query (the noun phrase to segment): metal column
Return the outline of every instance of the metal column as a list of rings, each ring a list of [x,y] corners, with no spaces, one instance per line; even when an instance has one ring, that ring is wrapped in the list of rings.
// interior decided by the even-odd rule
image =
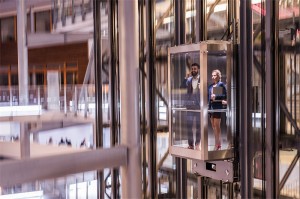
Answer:
[[[253,61],[252,42],[252,16],[251,1],[240,1],[240,53],[240,65],[238,69],[237,97],[238,95],[237,104],[237,111],[239,116],[238,121],[239,119],[240,125],[238,130],[240,133],[240,144],[239,148],[240,154],[240,161],[241,183],[241,198],[252,198],[253,196],[252,184],[253,180],[252,163],[253,158],[252,145],[253,136],[252,129],[252,65]]]
[[[101,46],[101,22],[100,5],[102,2],[98,0],[94,0],[93,3],[94,3],[93,7],[94,27],[94,56],[95,78],[95,86],[96,114],[96,137],[95,135],[96,141],[96,147],[98,148],[103,147],[103,126],[102,103],[102,68],[101,53],[102,55]],[[105,185],[104,182],[104,176],[103,171],[97,171],[97,184],[98,182],[97,191],[97,198],[104,198]]]
[[[155,0],[146,0],[146,21],[147,27],[146,25],[147,31],[146,35],[147,41],[146,39],[148,49],[147,52],[147,58],[148,92],[149,106],[148,104],[149,132],[149,180],[150,198],[157,198],[157,182],[156,153],[157,131],[156,133],[157,127],[156,123],[157,119],[156,108],[157,110],[156,103],[156,72],[155,63],[156,45],[155,38],[156,40],[155,34],[156,36],[155,29]]]
[[[175,45],[185,44],[186,39],[185,28],[185,1],[179,0],[174,0],[175,6],[174,4],[175,14]],[[176,198],[187,198],[187,160],[185,159],[176,157],[175,159],[176,165]]]
[[[110,126],[111,142],[111,147],[112,147],[119,143],[119,119],[118,102],[119,94],[118,90],[119,86],[118,67],[117,63],[118,51],[118,42],[117,37],[118,39],[117,28],[117,0],[110,0],[109,3],[109,40],[111,48],[110,49],[110,69],[109,74],[110,80],[109,78],[110,92],[110,107],[111,122]],[[120,198],[118,186],[119,182],[119,170],[115,168],[111,170],[112,176],[111,185],[112,187],[111,192],[112,198]]]
[[[277,78],[276,77],[278,69],[278,54],[277,50],[278,32],[278,25],[277,21],[278,5],[279,3],[276,1],[265,1],[266,5],[265,28],[265,39],[266,45],[265,58],[266,68],[265,66],[266,74],[265,84],[266,98],[266,133],[265,137],[266,143],[265,142],[266,164],[265,170],[266,174],[266,198],[278,198],[279,194],[278,195],[279,175],[279,171],[278,167],[279,157],[278,145],[279,129],[276,121],[279,121],[278,114],[276,107],[278,107],[278,101],[279,97],[276,88],[279,88]]]
[[[147,146],[147,140],[148,133],[147,122],[146,107],[147,106],[146,101],[146,67],[145,65],[146,55],[144,52],[145,47],[146,43],[145,38],[145,34],[146,28],[144,27],[145,11],[145,1],[143,0],[139,0],[139,41],[140,55],[139,59],[140,63],[139,62],[140,72],[140,93],[141,105],[140,109],[141,115],[141,128],[142,160],[142,183],[143,197],[147,196],[148,188],[148,179],[148,174],[147,156],[148,158],[147,151],[148,153]]]
[[[202,0],[200,1],[196,0],[196,42],[205,41],[207,38],[207,21],[206,23],[207,15],[207,0]],[[206,185],[207,177],[203,176],[199,176],[198,179],[198,197],[201,198],[207,198],[207,189]]]
[[[26,21],[24,20],[27,20],[26,9],[25,1],[23,0],[16,0],[17,12],[17,34],[18,56],[18,74],[19,96],[19,104],[26,105],[28,102],[28,75],[29,77],[28,70],[28,52],[27,45],[26,30],[27,32],[26,25]]]
[[[121,169],[122,198],[142,198],[141,169],[141,157],[140,134],[139,103],[139,45],[138,40],[139,36],[138,29],[138,1],[133,1],[119,1],[118,6],[119,16],[118,20],[119,28],[119,48],[120,82],[120,98],[121,106],[120,104],[121,120],[121,144],[128,147],[128,164]]]
[[[207,15],[206,16],[207,10],[207,5],[206,7],[207,2],[206,1],[208,0],[200,0],[202,1],[196,0],[196,42],[203,41],[207,39],[207,25],[206,21]]]

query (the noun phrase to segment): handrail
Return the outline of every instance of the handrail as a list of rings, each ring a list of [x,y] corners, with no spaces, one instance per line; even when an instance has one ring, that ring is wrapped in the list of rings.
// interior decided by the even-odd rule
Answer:
[[[11,186],[27,182],[31,182],[37,180],[47,179],[59,177],[74,173],[78,173],[86,171],[97,170],[101,170],[105,168],[114,168],[127,165],[128,156],[127,147],[123,146],[118,146],[112,148],[92,150],[89,150],[82,152],[67,154],[48,156],[36,158],[31,158],[18,160],[4,161],[0,163],[0,186]],[[15,175],[10,175],[13,173]]]

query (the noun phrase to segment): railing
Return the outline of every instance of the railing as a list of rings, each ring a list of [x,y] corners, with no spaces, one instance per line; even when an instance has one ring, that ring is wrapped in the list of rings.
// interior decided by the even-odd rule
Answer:
[[[0,199],[3,198],[41,198],[45,197],[48,198],[96,198],[97,194],[97,172],[94,170],[97,166],[94,165],[92,171],[87,171],[91,169],[87,169],[85,172],[75,174],[71,174],[66,176],[52,179],[46,178],[46,180],[42,180],[30,181],[29,183],[15,184],[6,186],[4,185],[8,183],[1,180],[0,184],[4,184],[0,190]],[[106,181],[105,190],[105,194],[110,195],[110,191],[111,187],[110,183],[111,179],[110,173],[108,169],[104,169],[104,173]],[[117,162],[120,166],[124,165],[126,158],[121,158],[118,154],[117,158]],[[112,167],[116,166],[112,156],[115,154],[107,155],[111,157],[111,159],[107,160]],[[66,172],[66,169],[61,169],[61,171],[52,171],[57,173]],[[89,157],[89,153],[97,154],[99,152],[91,151],[86,153]],[[22,178],[13,180],[14,181],[23,181]],[[43,176],[43,174],[36,174],[37,177]],[[119,148],[122,150],[117,149],[122,154],[123,149]],[[82,170],[85,170],[90,166],[88,166]],[[98,165],[102,165],[98,161]],[[95,156],[90,156],[95,159]],[[86,162],[81,163],[86,165]],[[7,169],[5,166],[2,168]],[[77,159],[76,161],[81,161]],[[107,150],[105,153],[107,154]]]
[[[32,115],[40,115],[44,112],[51,111],[63,112],[65,114],[72,114],[76,115],[80,114],[85,117],[94,117],[96,104],[95,103],[95,86],[91,84],[87,85],[72,85],[60,86],[58,90],[50,86],[33,86],[29,87],[28,92],[28,99],[25,104],[20,104],[19,96],[18,87],[0,87],[0,117],[9,116]],[[107,89],[103,89],[102,97],[103,96],[102,102],[103,118],[103,122],[109,122],[109,98]],[[104,88],[107,85],[103,85]]]
[[[75,17],[78,16],[82,16],[82,20],[85,20],[85,17],[87,13],[92,12],[93,1],[91,0],[53,0],[53,23],[55,27],[58,22],[62,22],[63,27],[66,23],[66,18],[68,17],[72,17],[72,23],[76,22],[75,21]]]

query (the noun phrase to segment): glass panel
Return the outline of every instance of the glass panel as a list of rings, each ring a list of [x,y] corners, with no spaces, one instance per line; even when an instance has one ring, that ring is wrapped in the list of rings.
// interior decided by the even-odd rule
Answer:
[[[170,92],[171,96],[171,100],[172,114],[171,118],[172,132],[172,139],[171,141],[173,146],[189,148],[199,147],[200,139],[200,89],[199,62],[200,56],[199,52],[192,52],[188,53],[179,53],[171,55],[171,72],[170,74],[172,78],[170,78],[171,90]]]
[[[263,138],[265,135],[265,123],[261,122],[266,119],[262,117],[265,115],[265,77],[263,75],[265,68],[264,48],[260,47],[264,44],[264,39],[262,35],[265,27],[262,23],[263,18],[265,17],[262,8],[265,6],[263,1],[256,1],[252,0],[252,6],[253,44],[253,55],[252,78],[252,93],[253,97],[252,106],[252,118],[253,144],[252,149],[254,154],[253,157],[252,166],[254,171],[253,176],[253,188],[260,197],[265,193],[265,179],[264,175],[265,169],[265,159],[264,142]]]
[[[208,96],[208,122],[207,120],[208,128],[208,150],[219,150],[227,148],[231,148],[231,141],[228,142],[226,134],[227,134],[227,124],[226,120],[227,110],[227,57],[226,51],[218,50],[212,50],[217,47],[214,45],[208,45],[211,49],[208,50],[207,59],[207,74]]]
[[[12,17],[8,17],[10,18],[2,18],[1,21],[1,40],[3,43],[6,42],[11,42],[15,41],[15,36],[14,19],[16,18]]]
[[[11,74],[11,85],[13,85],[17,86],[18,84],[18,74]]]
[[[44,85],[44,73],[30,73],[30,85]]]
[[[280,170],[279,172],[280,182],[282,182],[284,177],[288,175],[287,179],[284,179],[285,181],[284,185],[280,191],[280,194],[282,198],[286,197],[286,198],[290,197],[291,198],[300,198],[300,183],[299,185],[300,170],[299,163],[300,165],[299,158],[299,154],[297,154],[297,150],[292,150],[290,151],[280,151],[279,156],[279,164]]]
[[[156,147],[156,155],[158,164],[157,168],[158,198],[175,198],[176,189],[174,189],[176,182],[174,166],[175,165],[174,158],[168,153],[169,141],[169,136],[168,125],[167,123],[169,114],[167,109],[168,105],[168,47],[170,47],[174,41],[174,0],[156,0],[155,7],[155,16],[156,24],[155,28],[156,44],[155,62],[156,72],[156,92],[157,110],[157,143],[153,143]],[[147,175],[149,167],[143,166],[143,174],[147,174],[143,178],[144,183],[143,184],[144,197],[148,194],[149,190],[146,189],[150,187],[147,185],[148,177]],[[147,165],[148,158],[147,155],[143,156],[144,165]],[[147,118],[147,113],[141,111],[141,117]],[[147,139],[143,139],[143,145],[147,146]],[[146,22],[141,22],[143,28],[146,28]],[[147,81],[147,76],[146,78],[141,80],[140,85],[145,84],[141,81]],[[145,107],[147,103],[143,102],[141,108],[142,111],[144,106]],[[148,90],[141,91],[141,93],[145,93],[146,98]],[[143,35],[144,41],[146,41],[146,34]],[[141,76],[145,76],[143,71],[140,72]],[[148,148],[145,148],[145,153],[147,153]],[[144,132],[147,137],[147,130]],[[149,30],[144,29],[144,33]],[[146,15],[144,15],[144,19],[146,19]],[[146,126],[147,121],[144,121]],[[145,63],[145,68],[147,67]]]
[[[31,13],[27,14],[26,22],[27,32],[27,33],[31,33],[31,21],[30,14]]]
[[[299,160],[299,139],[300,111],[300,68],[299,37],[300,34],[298,25],[299,11],[300,6],[299,1],[289,1],[279,0],[279,12],[278,16],[279,38],[278,42],[279,46],[279,77],[280,87],[279,91],[280,117],[279,158],[279,162],[280,196],[282,198],[300,198],[300,189],[299,183],[300,179]]]
[[[186,43],[194,43],[196,40],[196,34],[195,36],[196,30],[195,32],[196,12],[195,8],[196,4],[196,1],[192,0],[186,0],[186,11],[185,15],[186,19],[186,27],[185,25],[186,33]]]
[[[37,33],[42,32],[50,32],[51,29],[50,24],[51,23],[50,20],[50,11],[42,11],[44,12],[39,12],[35,13],[35,30]]]
[[[66,78],[66,84],[76,84],[77,82],[77,75],[76,74],[78,73],[74,72],[67,72],[66,76],[67,80]]]
[[[8,74],[0,74],[0,86],[8,86],[9,82],[8,81]]]
[[[224,35],[225,36],[228,25],[227,18],[228,1],[226,0],[208,0],[207,3],[207,36],[208,40],[213,40],[211,39],[218,40],[223,40]]]

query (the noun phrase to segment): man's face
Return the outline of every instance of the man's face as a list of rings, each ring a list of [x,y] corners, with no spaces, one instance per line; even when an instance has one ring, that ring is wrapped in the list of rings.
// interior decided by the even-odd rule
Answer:
[[[198,67],[196,66],[192,66],[191,69],[191,73],[193,77],[196,77],[198,74]]]

